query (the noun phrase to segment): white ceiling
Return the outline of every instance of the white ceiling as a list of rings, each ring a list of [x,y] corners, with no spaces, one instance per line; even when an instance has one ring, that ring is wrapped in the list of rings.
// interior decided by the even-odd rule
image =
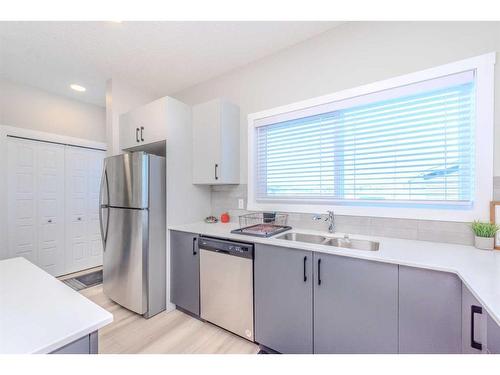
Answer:
[[[276,21],[220,22],[0,22],[0,75],[6,79],[40,88],[55,93],[102,106],[105,102],[105,81],[110,78],[120,79],[142,91],[159,97],[177,92],[305,40],[340,24],[340,22],[292,22]],[[73,82],[88,88],[85,93],[76,93],[68,87]]]

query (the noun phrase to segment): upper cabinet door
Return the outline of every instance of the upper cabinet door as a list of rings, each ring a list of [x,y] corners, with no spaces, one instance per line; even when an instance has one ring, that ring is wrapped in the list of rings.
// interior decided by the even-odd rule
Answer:
[[[119,116],[119,135],[120,149],[124,150],[136,146],[140,144],[140,137],[139,132],[140,130],[133,120],[131,113],[126,113]]]
[[[166,140],[167,132],[167,105],[169,98],[162,98],[137,108],[120,116],[119,133],[120,131],[120,149],[127,150],[139,146]]]
[[[193,183],[198,184],[208,184],[212,185],[221,184],[235,184],[239,183],[239,142],[239,130],[240,126],[239,117],[239,109],[236,105],[221,99],[216,99],[209,102],[197,105],[193,107]]]
[[[370,261],[340,256],[314,253],[314,353],[344,354],[359,354],[398,353],[398,265]]]

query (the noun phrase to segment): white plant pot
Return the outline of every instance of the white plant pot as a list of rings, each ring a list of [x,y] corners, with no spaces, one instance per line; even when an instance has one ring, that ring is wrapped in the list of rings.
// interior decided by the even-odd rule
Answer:
[[[495,241],[495,237],[488,238],[486,237],[481,237],[475,236],[475,247],[479,249],[486,250],[493,250],[494,248]]]

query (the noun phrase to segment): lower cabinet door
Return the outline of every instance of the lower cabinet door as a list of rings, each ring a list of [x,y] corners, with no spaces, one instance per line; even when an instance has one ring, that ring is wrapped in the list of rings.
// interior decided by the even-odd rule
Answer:
[[[494,354],[500,354],[500,327],[493,319],[490,315],[485,312],[487,319],[487,353]]]
[[[256,244],[255,249],[254,271],[255,315],[255,341],[264,346],[282,353],[313,353],[313,297],[312,282],[313,278],[312,267],[312,252],[272,246]]]
[[[456,275],[450,273],[400,266],[399,271],[399,353],[420,353],[424,354],[441,353],[462,353],[462,340],[461,336],[462,328],[461,304],[462,292],[461,282]]]
[[[480,303],[472,294],[464,284],[462,284],[462,353],[471,354],[477,354],[486,353],[486,338],[487,318],[487,314]]]
[[[170,260],[171,282],[171,302],[183,309],[193,314],[200,315],[200,289],[199,266],[198,234],[170,231]]]
[[[369,261],[340,256],[314,253],[314,353],[398,353],[398,265]]]

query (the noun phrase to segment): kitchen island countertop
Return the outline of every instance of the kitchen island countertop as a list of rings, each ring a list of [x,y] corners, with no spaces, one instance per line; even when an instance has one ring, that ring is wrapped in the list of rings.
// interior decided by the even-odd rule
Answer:
[[[93,332],[112,322],[113,315],[52,276],[23,258],[18,257],[0,261],[0,354],[49,353]]]

